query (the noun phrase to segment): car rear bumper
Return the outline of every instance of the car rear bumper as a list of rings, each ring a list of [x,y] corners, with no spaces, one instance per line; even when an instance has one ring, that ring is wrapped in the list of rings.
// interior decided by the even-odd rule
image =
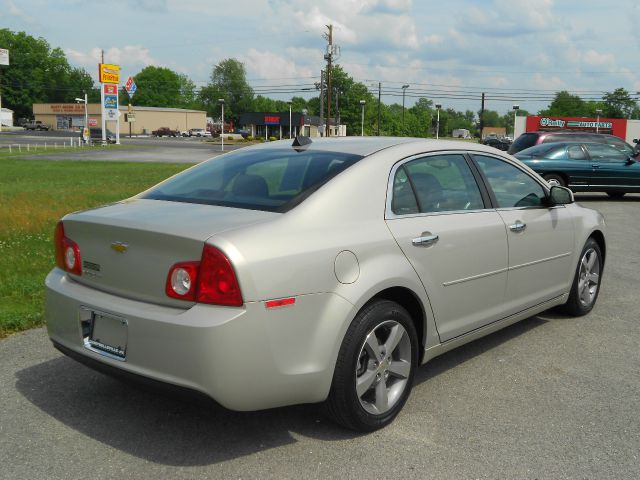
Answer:
[[[87,364],[98,363],[134,376],[138,376],[204,393],[225,407],[236,410],[255,410],[293,404],[320,402],[327,397],[331,383],[338,349],[353,312],[353,305],[338,295],[327,293],[297,296],[295,305],[267,310],[263,302],[249,302],[238,308],[197,304],[186,310],[150,304],[117,296],[81,285],[56,268],[46,278],[46,316],[48,332],[53,343],[63,352],[88,359]],[[102,312],[126,320],[126,358],[122,360],[86,349],[81,326],[81,317],[88,311]]]

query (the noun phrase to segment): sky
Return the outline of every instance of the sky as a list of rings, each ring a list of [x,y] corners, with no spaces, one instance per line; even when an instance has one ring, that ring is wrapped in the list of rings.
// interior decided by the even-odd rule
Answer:
[[[334,59],[354,80],[365,83],[376,96],[380,87],[383,102],[401,104],[403,84],[407,108],[422,96],[451,109],[479,111],[482,91],[486,94],[485,108],[504,113],[516,105],[533,113],[547,106],[557,91],[566,90],[586,100],[599,100],[603,93],[622,87],[634,95],[640,90],[640,2],[636,0],[422,0],[317,0],[313,2],[294,0],[130,0],[92,1],[68,0],[0,0],[0,28],[26,32],[64,50],[71,65],[85,68],[95,79],[102,50],[106,63],[120,64],[124,79],[150,65],[165,67],[186,75],[199,87],[208,84],[213,67],[226,58],[236,58],[245,64],[248,82],[257,94],[280,99],[317,95],[314,87],[325,65],[326,25],[333,24],[333,42],[339,48]]]

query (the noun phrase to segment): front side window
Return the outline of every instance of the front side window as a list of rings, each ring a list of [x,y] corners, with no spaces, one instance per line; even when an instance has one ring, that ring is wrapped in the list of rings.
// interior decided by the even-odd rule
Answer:
[[[394,179],[393,188],[393,195],[391,206],[393,213],[399,215],[417,213],[424,213],[482,209],[484,205],[478,186],[463,155],[457,154],[446,154],[420,158],[406,163],[397,169]]]
[[[326,151],[298,151],[290,149],[250,149],[232,153],[203,163],[171,178],[142,194],[140,198],[190,203],[216,205],[279,212],[285,211],[296,205],[324,183],[362,158],[358,155]]]
[[[616,137],[606,137],[607,144],[608,144],[615,148],[621,152],[627,157],[631,157],[634,153],[634,149],[628,144],[622,140]]]
[[[605,144],[601,144],[593,143],[591,144],[587,144],[586,147],[592,159],[601,162],[619,162],[627,160],[628,156],[612,146]]]
[[[500,160],[496,158],[482,155],[474,155],[474,158],[487,179],[500,208],[529,207],[537,207],[543,205],[546,197],[546,193],[544,189],[536,180],[526,173],[508,162]]]

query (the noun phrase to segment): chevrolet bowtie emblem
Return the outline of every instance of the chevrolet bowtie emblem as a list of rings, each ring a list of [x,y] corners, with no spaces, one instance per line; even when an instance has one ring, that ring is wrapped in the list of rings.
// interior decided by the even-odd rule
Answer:
[[[121,242],[113,242],[110,246],[112,250],[113,250],[119,253],[123,253],[127,251],[128,247],[128,244]]]

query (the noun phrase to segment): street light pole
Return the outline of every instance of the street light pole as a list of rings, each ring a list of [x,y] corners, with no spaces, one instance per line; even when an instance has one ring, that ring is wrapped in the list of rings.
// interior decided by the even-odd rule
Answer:
[[[517,112],[519,109],[519,105],[515,104],[513,105],[514,115],[514,122],[513,137],[513,141],[515,141],[516,124]]]
[[[292,102],[290,101],[288,102],[289,110],[289,139],[291,139],[292,135]]]
[[[441,104],[436,104],[435,106],[437,110],[437,116],[436,135],[436,139],[439,139],[439,133],[440,115],[440,110],[442,106]]]
[[[406,90],[410,85],[406,84],[402,86],[402,132],[404,136],[405,130],[405,96]]]
[[[600,109],[596,109],[597,118],[596,125],[596,133],[599,133],[599,123],[600,115],[602,112],[602,110]]]
[[[360,100],[361,110],[361,136],[364,136],[364,110],[366,101],[364,100]]]
[[[224,151],[224,128],[225,124],[224,119],[224,107],[225,99],[221,98],[217,100],[219,101],[218,102],[221,106],[221,121],[222,123],[221,128],[221,132],[220,136],[221,140],[221,151]]]

